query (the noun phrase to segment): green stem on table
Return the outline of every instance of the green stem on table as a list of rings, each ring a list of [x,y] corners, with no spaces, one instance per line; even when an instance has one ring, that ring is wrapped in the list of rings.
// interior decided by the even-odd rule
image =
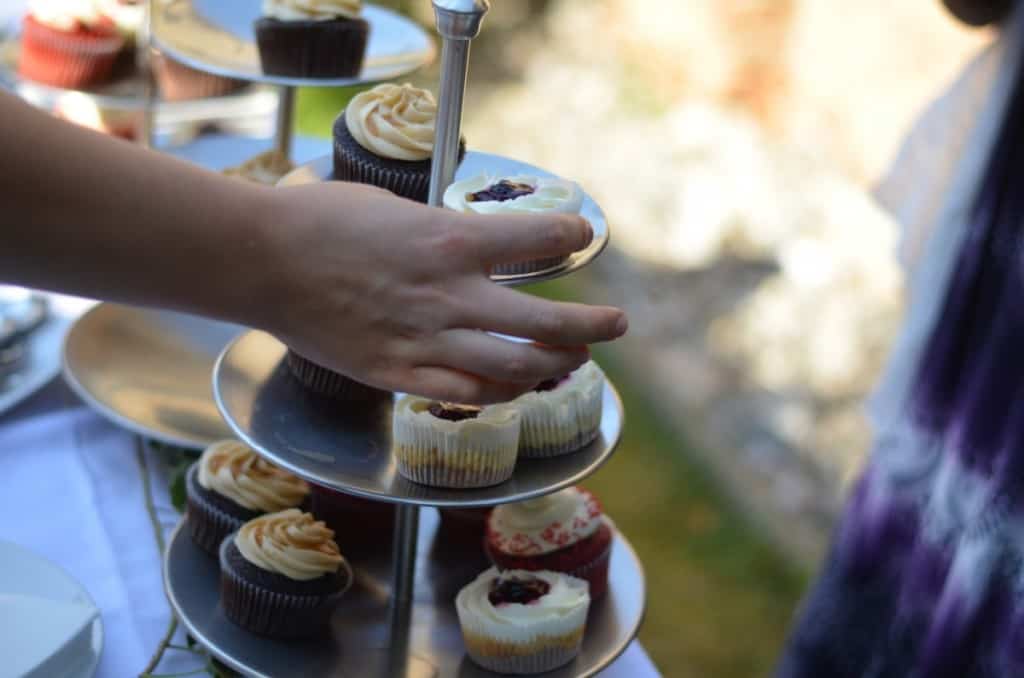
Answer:
[[[145,444],[141,437],[135,436],[136,456],[141,474],[145,501],[145,505],[162,559],[165,549],[165,542],[162,527],[157,516],[148,465],[145,452]],[[164,635],[150,660],[140,675],[145,676],[150,676],[162,659],[177,629],[178,623],[176,617],[172,611],[170,621]],[[191,672],[183,675],[193,675],[199,672]]]

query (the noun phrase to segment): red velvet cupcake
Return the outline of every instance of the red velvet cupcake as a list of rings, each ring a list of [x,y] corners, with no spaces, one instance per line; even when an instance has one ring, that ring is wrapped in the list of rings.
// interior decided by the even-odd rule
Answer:
[[[395,505],[387,502],[373,501],[349,495],[311,483],[310,511],[318,520],[322,520],[336,533],[336,542],[352,556],[369,551],[389,551],[391,547],[395,514]]]
[[[109,75],[125,43],[114,22],[99,13],[91,2],[81,1],[52,4],[34,2],[23,21],[21,52],[18,71],[23,77],[45,84],[74,89],[102,83]]]
[[[488,520],[485,549],[492,562],[502,570],[556,571],[587,580],[590,585],[590,594],[596,600],[607,592],[608,567],[613,537],[613,530],[598,501],[589,491],[574,487],[538,499],[500,506],[493,510]]]

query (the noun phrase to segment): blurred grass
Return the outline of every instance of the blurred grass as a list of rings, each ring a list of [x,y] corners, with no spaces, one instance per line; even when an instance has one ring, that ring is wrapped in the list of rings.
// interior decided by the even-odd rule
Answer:
[[[675,435],[655,417],[648,403],[651,396],[607,348],[595,347],[594,354],[622,396],[626,411],[626,427],[618,453],[585,484],[599,495],[612,518],[634,546],[645,566],[648,588],[648,613],[640,636],[645,647],[667,678],[752,678],[769,674],[782,644],[794,609],[807,578],[769,545],[725,499],[693,455],[691,444]],[[300,89],[296,119],[299,133],[315,136],[330,136],[333,121],[357,89]],[[528,291],[557,299],[580,299],[579,287],[570,278],[533,287]]]

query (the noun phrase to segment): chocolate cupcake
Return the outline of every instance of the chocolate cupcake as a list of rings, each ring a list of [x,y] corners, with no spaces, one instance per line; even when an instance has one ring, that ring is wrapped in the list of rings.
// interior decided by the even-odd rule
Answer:
[[[373,404],[391,396],[389,393],[361,383],[321,365],[303,356],[289,347],[286,356],[286,362],[290,372],[306,389],[319,395],[352,403]]]
[[[370,26],[361,16],[362,4],[361,0],[264,0],[262,17],[255,22],[256,39],[262,67],[265,74],[302,78],[341,78],[358,76],[362,69],[368,41]]]
[[[511,477],[516,461],[519,437],[520,419],[518,411],[507,404],[481,408],[434,401],[413,396],[405,396],[396,404],[393,422],[393,442],[398,471],[404,477],[414,482],[435,487],[458,488],[478,488],[499,484]]]
[[[154,76],[162,99],[168,101],[180,101],[222,96],[238,91],[245,86],[246,82],[209,73],[195,69],[157,52],[153,54],[152,65]]]
[[[437,103],[432,93],[409,85],[381,84],[354,97],[334,123],[334,179],[372,185],[387,189],[399,196],[423,203],[428,201],[437,109]],[[462,140],[458,156],[460,163],[465,153],[465,144]]]
[[[578,214],[582,208],[583,192],[575,182],[560,179],[521,175],[503,177],[485,174],[453,183],[445,192],[443,200],[445,208],[464,213],[489,215],[498,214],[524,214],[547,213]],[[570,255],[563,255],[528,261],[497,264],[492,270],[493,275],[513,275],[538,272],[554,268],[564,263]]]
[[[243,443],[233,440],[225,440],[209,446],[186,473],[187,519],[191,536],[195,543],[208,553],[216,555],[221,542],[227,534],[239,529],[245,522],[261,515],[299,506],[305,502],[309,492],[309,486],[305,481],[263,459]]]
[[[353,572],[333,539],[334,533],[310,514],[294,508],[253,519],[223,540],[219,552],[221,572],[221,603],[227,618],[244,629],[262,636],[281,639],[310,637],[325,632],[334,609],[353,582]]]
[[[521,458],[541,458],[558,456],[574,452],[590,444],[599,436],[602,416],[605,376],[595,362],[589,361],[575,371],[561,378],[542,382],[532,391],[517,398],[513,403],[520,410],[522,425],[519,453]]]
[[[561,573],[514,571],[499,572],[493,568],[483,573],[459,592],[456,598],[456,607],[466,649],[473,662],[488,670],[504,674],[535,674],[547,672],[571,662],[579,654],[585,630],[590,601],[586,582]]]
[[[382,552],[389,552],[391,548],[396,509],[394,504],[360,498],[313,484],[311,488],[310,501],[310,510],[317,519],[322,520],[335,532],[337,542],[358,563],[357,555],[371,555]]]
[[[489,558],[499,569],[546,570],[562,572],[589,582],[591,596],[596,600],[607,592],[608,570],[613,540],[613,532],[610,521],[604,516],[599,502],[591,493],[581,488],[572,487],[538,499],[503,505],[494,509],[488,519],[485,549]]]

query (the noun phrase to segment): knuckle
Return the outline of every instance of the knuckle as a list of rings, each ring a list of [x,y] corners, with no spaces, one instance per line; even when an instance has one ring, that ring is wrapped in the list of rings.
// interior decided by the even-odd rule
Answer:
[[[462,258],[471,253],[476,245],[476,238],[471,230],[465,228],[456,222],[446,221],[439,230],[434,239],[433,246],[434,250],[444,258]]]

